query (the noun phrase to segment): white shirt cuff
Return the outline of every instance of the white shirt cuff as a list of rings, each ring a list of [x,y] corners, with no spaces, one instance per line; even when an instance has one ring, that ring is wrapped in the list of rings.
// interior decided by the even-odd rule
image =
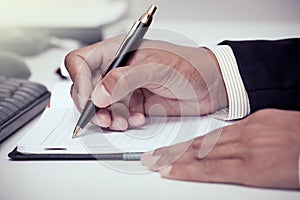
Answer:
[[[217,59],[219,64],[225,85],[228,97],[229,104],[229,108],[222,109],[214,113],[213,116],[224,120],[230,120],[242,118],[250,113],[250,106],[248,96],[246,91],[241,77],[239,71],[237,63],[231,47],[227,45],[219,45],[219,46],[208,48],[213,52]]]

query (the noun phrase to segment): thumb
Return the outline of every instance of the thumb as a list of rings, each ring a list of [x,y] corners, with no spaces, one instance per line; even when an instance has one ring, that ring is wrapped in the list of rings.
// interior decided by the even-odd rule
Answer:
[[[162,67],[160,64],[145,64],[133,67],[128,66],[116,68],[109,72],[94,89],[92,93],[91,98],[95,105],[103,108],[108,106],[119,101],[131,93],[140,88],[146,88],[151,90],[152,85],[162,85],[160,82],[165,79],[170,72],[169,68]]]

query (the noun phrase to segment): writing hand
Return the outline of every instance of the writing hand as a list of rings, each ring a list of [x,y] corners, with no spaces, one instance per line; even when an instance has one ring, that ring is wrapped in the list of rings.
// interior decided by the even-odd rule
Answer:
[[[145,115],[173,116],[188,115],[201,115],[211,113],[228,105],[226,92],[222,77],[216,60],[210,51],[204,48],[199,48],[180,46],[171,43],[159,41],[144,40],[138,49],[130,59],[126,66],[114,69],[107,74],[103,79],[100,74],[107,69],[117,49],[124,36],[118,36],[99,43],[73,51],[66,57],[65,64],[71,76],[73,82],[72,91],[72,97],[78,109],[81,111],[90,96],[95,105],[101,108],[93,120],[95,124],[115,130],[125,130],[131,126],[141,126],[145,121]]]

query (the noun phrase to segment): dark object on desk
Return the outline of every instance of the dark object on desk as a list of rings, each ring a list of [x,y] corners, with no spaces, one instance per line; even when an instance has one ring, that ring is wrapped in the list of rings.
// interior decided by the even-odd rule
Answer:
[[[0,142],[12,134],[32,119],[43,111],[49,102],[50,97],[50,93],[45,86],[37,83],[31,82],[27,80],[17,79],[8,78],[0,76]]]
[[[56,74],[63,80],[68,80],[68,77],[67,77],[63,75],[60,67],[59,66],[55,72],[55,74]]]
[[[27,79],[30,77],[31,73],[28,67],[24,61],[18,56],[11,53],[6,52],[2,52],[1,54],[0,52],[0,76],[3,76],[13,78]]]
[[[16,146],[16,148],[9,153],[8,156],[9,157],[14,160],[22,161],[47,160],[59,160],[63,161],[70,160],[82,160],[80,161],[87,160],[119,160],[134,161],[138,161],[143,153],[144,152],[129,153],[123,154],[125,153],[97,154],[46,154],[24,154],[18,151]]]

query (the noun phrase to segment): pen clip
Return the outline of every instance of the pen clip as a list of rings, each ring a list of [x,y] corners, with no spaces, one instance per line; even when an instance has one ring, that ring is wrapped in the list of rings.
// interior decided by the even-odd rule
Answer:
[[[158,8],[154,5],[151,5],[147,11],[133,24],[128,33],[122,42],[120,46],[115,55],[115,57],[118,57],[122,51],[122,49],[127,40],[132,36],[142,22],[145,28],[149,27],[152,21],[153,17],[154,14],[157,9]]]
[[[121,51],[123,47],[126,42],[133,34],[139,25],[140,23],[140,21],[136,21],[132,26],[128,33],[122,42],[115,55],[115,57],[121,56],[120,55],[120,53],[123,51]]]

